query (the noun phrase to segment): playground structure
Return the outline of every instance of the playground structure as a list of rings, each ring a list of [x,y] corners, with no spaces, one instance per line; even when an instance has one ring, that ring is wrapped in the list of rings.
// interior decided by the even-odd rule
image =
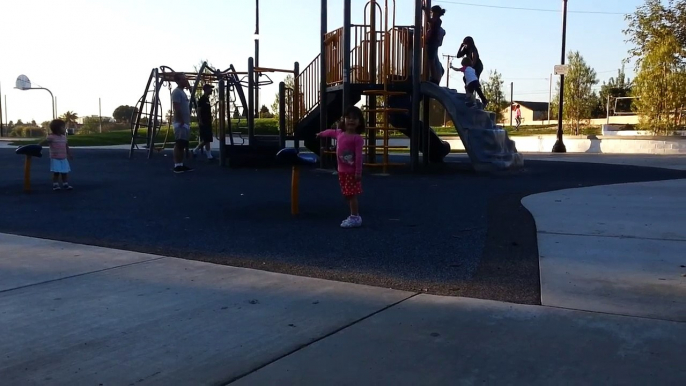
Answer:
[[[292,69],[278,69],[254,66],[254,58],[248,58],[248,72],[237,72],[232,66],[224,72],[209,68],[205,63],[197,73],[185,73],[191,85],[191,110],[195,109],[195,95],[200,85],[209,82],[216,83],[219,95],[216,107],[221,164],[232,166],[268,164],[276,160],[275,156],[290,140],[298,150],[301,140],[307,149],[319,156],[322,168],[330,167],[335,161],[335,145],[329,140],[319,140],[315,134],[329,127],[341,117],[344,108],[366,99],[363,110],[367,117],[365,140],[365,166],[380,169],[384,174],[394,165],[389,158],[389,151],[400,147],[389,144],[394,131],[411,138],[409,147],[412,170],[419,168],[419,152],[424,165],[440,162],[450,153],[450,146],[429,127],[429,103],[432,98],[442,104],[455,126],[475,170],[500,170],[522,166],[523,159],[503,128],[496,126],[494,113],[483,111],[479,103],[475,108],[467,107],[468,96],[451,89],[441,87],[428,81],[428,58],[424,45],[431,0],[413,0],[415,11],[414,26],[396,25],[396,0],[372,0],[364,6],[364,20],[362,24],[351,24],[351,0],[344,0],[344,26],[332,31],[327,30],[327,0],[321,0],[321,52],[301,72],[297,61]],[[149,158],[155,148],[155,138],[160,131],[162,119],[160,96],[163,83],[171,84],[174,71],[165,66],[152,70],[144,93],[137,105],[137,111],[132,120],[131,156],[137,147],[137,133],[142,127],[147,129],[146,144]],[[256,96],[258,88],[271,82],[267,74],[275,72],[293,73],[294,83],[292,90],[280,82],[279,135],[255,135]],[[247,142],[241,137],[240,144],[235,142],[226,96],[237,92],[241,104],[246,118]]]

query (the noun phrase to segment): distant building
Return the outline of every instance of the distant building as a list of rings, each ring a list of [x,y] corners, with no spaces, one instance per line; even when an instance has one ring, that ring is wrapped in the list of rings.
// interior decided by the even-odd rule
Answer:
[[[523,123],[530,123],[544,121],[548,120],[548,115],[549,103],[545,102],[517,101],[514,101],[511,106],[503,110],[504,123],[509,124],[510,115],[510,111],[512,108],[512,119],[514,123],[516,113],[514,110],[514,105],[518,104],[520,105],[521,115]],[[556,117],[552,117],[550,118],[556,119]]]

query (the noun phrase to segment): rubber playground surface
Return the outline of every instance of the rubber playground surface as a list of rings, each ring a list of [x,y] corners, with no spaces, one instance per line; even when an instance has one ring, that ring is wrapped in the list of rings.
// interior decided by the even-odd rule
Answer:
[[[290,216],[290,169],[227,169],[206,162],[203,158],[190,163],[197,168],[193,173],[173,174],[170,153],[157,154],[149,161],[141,151],[130,161],[125,150],[75,150],[72,171],[73,191],[52,192],[47,157],[33,160],[33,193],[22,194],[23,158],[14,154],[14,149],[0,149],[0,232],[151,253],[271,271],[399,289],[534,304],[540,304],[540,291],[535,222],[519,201],[525,196],[546,191],[605,184],[685,178],[686,172],[662,169],[619,165],[525,160],[524,170],[494,175],[475,175],[460,162],[446,164],[439,170],[415,175],[401,169],[389,176],[379,176],[367,171],[363,178],[364,195],[360,199],[363,229],[341,229],[338,224],[348,215],[334,174],[312,168],[301,171],[299,218]]]

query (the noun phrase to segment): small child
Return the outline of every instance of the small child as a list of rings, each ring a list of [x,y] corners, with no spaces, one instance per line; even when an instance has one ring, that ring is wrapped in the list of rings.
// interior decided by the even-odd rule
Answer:
[[[364,141],[361,135],[364,131],[365,127],[365,120],[362,111],[357,107],[351,106],[345,110],[343,124],[336,129],[329,129],[317,134],[318,137],[333,138],[337,140],[338,177],[342,193],[348,202],[350,209],[350,216],[341,223],[341,227],[346,228],[353,228],[362,226],[362,219],[359,214],[359,206],[357,196],[362,193],[362,188],[361,181],[363,160],[362,153]]]
[[[519,104],[516,104],[515,106],[516,118],[516,123],[515,130],[518,131],[521,124],[522,119],[521,116],[521,109]]]
[[[50,153],[50,169],[53,174],[53,190],[56,191],[61,189],[72,190],[72,186],[68,182],[68,174],[70,171],[70,165],[68,159],[72,159],[72,157],[65,133],[65,128],[66,124],[63,120],[57,119],[50,122],[50,129],[52,133],[41,143],[42,146],[49,145]],[[59,184],[60,176],[62,181],[62,188]]]
[[[451,68],[457,71],[462,71],[465,75],[465,89],[469,97],[472,102],[469,104],[473,103],[474,93],[475,92],[478,94],[483,104],[484,109],[488,104],[489,102],[483,93],[475,70],[472,66],[472,62],[470,58],[466,57],[462,59],[461,63],[463,67],[459,68],[456,68],[451,65]]]

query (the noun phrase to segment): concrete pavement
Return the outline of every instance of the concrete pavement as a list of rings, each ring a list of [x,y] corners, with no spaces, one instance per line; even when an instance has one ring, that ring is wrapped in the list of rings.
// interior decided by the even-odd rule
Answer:
[[[607,384],[678,384],[686,378],[679,354],[686,341],[686,324],[681,323],[462,298],[434,296],[257,271],[163,257],[2,234],[0,245],[0,283],[13,282],[0,292],[0,327],[8,332],[0,342],[0,378],[9,384],[34,385],[100,384],[185,385],[220,384],[255,385],[350,385],[472,384],[490,382],[501,384],[571,384],[600,382]]]
[[[315,343],[236,382],[231,386],[284,385],[370,385],[534,385],[679,385],[686,381],[686,368],[678,363],[686,338],[686,324],[553,309],[539,306],[519,305],[471,299],[420,295],[356,324],[327,339]]]
[[[600,186],[578,189],[568,189],[525,197],[522,202],[533,215],[537,225],[540,262],[542,304],[552,306],[686,322],[686,247],[686,221],[683,216],[686,211],[686,200],[683,196],[686,180],[663,181]]]
[[[10,385],[183,385],[222,384],[413,295],[406,292],[243,269],[184,260],[7,235],[3,235],[0,244],[0,282],[13,281],[16,287],[5,285],[0,295],[0,329],[4,332],[0,343],[0,383]],[[104,256],[108,253],[119,257],[110,260]]]

